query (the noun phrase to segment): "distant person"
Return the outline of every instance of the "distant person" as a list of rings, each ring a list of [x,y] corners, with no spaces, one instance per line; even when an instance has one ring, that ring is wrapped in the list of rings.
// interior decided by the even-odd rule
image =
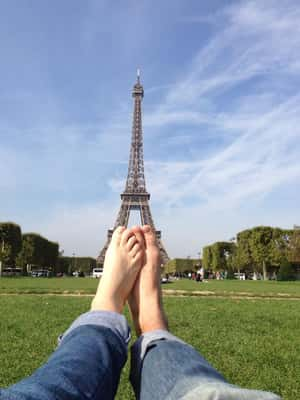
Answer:
[[[91,310],[76,319],[62,337],[59,346],[46,363],[29,377],[6,389],[0,390],[0,400],[82,400],[113,399],[116,393],[121,371],[127,359],[127,348],[130,338],[130,330],[126,320],[122,314],[125,303],[128,300],[135,328],[139,338],[132,347],[132,361],[130,378],[137,398],[143,400],[179,399],[190,400],[194,399],[207,400],[276,400],[281,399],[272,393],[245,389],[227,383],[223,376],[212,367],[194,348],[168,332],[167,320],[163,308],[160,284],[160,270],[159,249],[156,243],[155,234],[149,226],[127,229],[120,227],[115,230],[105,258],[104,271],[91,306]]]
[[[201,280],[204,280],[204,269],[202,266],[199,271],[201,278]]]

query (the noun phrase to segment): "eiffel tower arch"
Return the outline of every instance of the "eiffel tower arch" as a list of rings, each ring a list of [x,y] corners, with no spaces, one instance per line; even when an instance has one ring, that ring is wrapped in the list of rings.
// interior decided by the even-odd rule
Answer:
[[[156,233],[156,237],[160,252],[162,264],[166,264],[169,259],[168,255],[161,241],[161,231],[155,229],[149,203],[150,195],[146,189],[144,170],[143,147],[142,120],[142,110],[141,105],[144,94],[143,87],[140,82],[140,76],[138,70],[137,81],[133,88],[132,95],[134,100],[134,104],[131,145],[127,178],[124,192],[121,195],[121,206],[116,220],[113,229],[108,230],[107,238],[106,242],[97,259],[98,265],[103,265],[106,251],[108,247],[114,230],[119,226],[125,226],[127,227],[131,210],[139,210],[142,225],[149,224]]]

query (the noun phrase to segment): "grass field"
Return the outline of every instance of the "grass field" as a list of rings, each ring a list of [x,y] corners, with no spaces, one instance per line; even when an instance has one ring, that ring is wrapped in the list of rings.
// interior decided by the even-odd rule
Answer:
[[[164,299],[169,318],[171,331],[196,347],[230,382],[253,388],[259,388],[276,392],[282,395],[285,400],[296,400],[300,392],[299,368],[300,364],[300,310],[299,301],[258,299],[244,300],[185,297],[172,297]],[[90,298],[29,295],[20,294],[16,296],[0,296],[0,387],[7,386],[28,375],[46,360],[49,355],[55,348],[58,335],[64,331],[75,317],[89,308]],[[2,292],[8,281],[12,290],[14,284],[18,287],[40,286],[46,292],[58,286],[53,285],[60,282],[59,290],[78,290],[78,283],[87,285],[84,289],[93,291],[97,282],[91,279],[57,279],[7,279],[0,278]],[[284,292],[297,294],[298,284],[285,285],[279,284],[280,291],[273,288],[274,283],[255,282],[254,288],[257,293],[269,290],[273,293]],[[128,380],[128,362],[122,376],[117,399],[122,400],[134,399]],[[218,290],[235,291],[230,284],[227,288],[224,282],[213,282]],[[198,284],[194,282],[182,282],[186,284]],[[245,282],[231,282],[235,285]],[[52,285],[47,289],[44,285]],[[264,286],[259,288],[259,284]]]
[[[300,297],[300,281],[293,282],[259,281],[244,281],[232,280],[222,281],[212,280],[202,283],[197,282],[186,279],[185,279],[163,285],[163,289],[168,290],[207,291],[215,293],[217,295],[229,296],[234,293],[242,293],[254,296],[271,296],[283,295],[296,297]],[[53,293],[75,293],[90,294],[95,293],[96,288],[98,283],[98,279],[86,278],[53,278],[49,279],[45,278],[0,278],[0,293],[39,293],[41,294],[50,292]]]
[[[209,291],[219,295],[229,295],[239,293],[256,296],[270,296],[270,297],[284,294],[300,298],[300,281],[290,282],[264,281],[254,281],[248,280],[244,281],[234,280],[226,280],[220,281],[214,280],[210,280],[206,282],[198,282],[186,279],[182,279],[163,286],[164,289],[184,290],[191,291]]]

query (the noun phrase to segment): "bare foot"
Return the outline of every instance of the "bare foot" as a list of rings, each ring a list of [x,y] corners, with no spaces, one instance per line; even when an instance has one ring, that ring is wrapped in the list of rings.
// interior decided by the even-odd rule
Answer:
[[[167,320],[163,310],[162,297],[160,283],[160,252],[156,242],[156,236],[151,227],[146,225],[141,228],[135,227],[132,229],[139,242],[145,241],[145,263],[141,269],[132,291],[129,296],[128,302],[137,334],[139,335],[153,330],[160,329],[168,330]]]
[[[144,256],[144,247],[137,239],[133,231],[119,226],[114,232],[109,246],[105,256],[103,275],[99,283],[96,295],[92,301],[91,310],[100,310],[113,311],[121,313],[128,296],[133,286],[142,265]]]

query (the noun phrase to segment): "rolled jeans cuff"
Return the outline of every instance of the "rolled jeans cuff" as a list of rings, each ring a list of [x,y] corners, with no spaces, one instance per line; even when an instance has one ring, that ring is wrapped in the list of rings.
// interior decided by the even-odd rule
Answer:
[[[169,332],[165,330],[158,329],[156,330],[150,331],[140,336],[136,342],[132,345],[131,350],[131,362],[130,379],[133,385],[133,386],[137,387],[138,383],[140,380],[140,376],[144,358],[147,352],[152,346],[156,342],[162,340],[167,340],[179,342],[188,346],[190,346],[177,337],[173,335]]]
[[[65,337],[78,327],[84,325],[91,325],[102,326],[111,329],[126,346],[127,346],[131,338],[130,329],[127,322],[126,318],[122,315],[115,312],[109,311],[89,311],[79,316],[71,325],[64,334],[60,335],[58,339],[58,346],[62,343]]]
[[[150,331],[140,336],[138,340],[134,343],[131,350],[135,358],[138,360],[138,359],[142,362],[146,354],[149,347],[151,347],[152,342],[159,340],[167,340],[176,341],[181,343],[186,344],[185,342],[180,339],[169,332],[168,331],[159,329],[160,330],[156,330]]]

